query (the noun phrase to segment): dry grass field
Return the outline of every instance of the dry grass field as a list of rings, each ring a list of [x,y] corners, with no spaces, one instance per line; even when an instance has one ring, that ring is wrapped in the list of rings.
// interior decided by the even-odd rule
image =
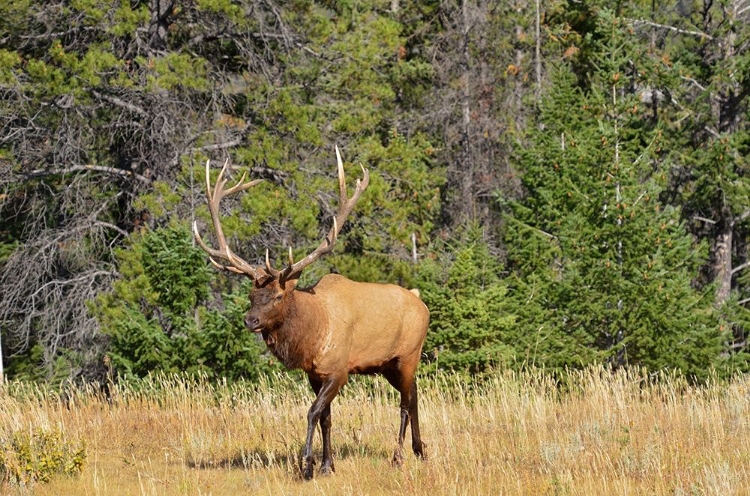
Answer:
[[[399,418],[396,395],[383,379],[353,379],[333,404],[333,439],[336,473],[305,482],[298,477],[297,460],[304,437],[307,409],[313,396],[304,380],[282,376],[257,387],[217,385],[174,378],[153,380],[138,389],[115,386],[110,403],[85,390],[74,392],[65,403],[52,394],[17,384],[7,384],[0,393],[0,433],[46,429],[59,431],[70,443],[85,442],[87,459],[79,477],[56,476],[50,483],[33,485],[34,495],[247,494],[512,494],[578,494],[582,495],[643,494],[750,494],[750,377],[740,377],[730,383],[695,388],[674,377],[653,383],[637,372],[610,373],[597,368],[570,374],[562,388],[540,373],[499,373],[480,385],[468,386],[455,376],[420,377],[420,413],[429,461],[423,462],[410,455],[400,469],[390,466]],[[1,494],[21,494],[21,488],[0,484]],[[320,438],[316,437],[316,455],[320,457]]]

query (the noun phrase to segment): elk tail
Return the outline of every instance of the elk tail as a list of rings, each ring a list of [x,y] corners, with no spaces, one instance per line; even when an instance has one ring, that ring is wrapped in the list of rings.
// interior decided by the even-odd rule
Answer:
[[[414,288],[412,289],[408,290],[417,296],[421,298],[419,289]]]

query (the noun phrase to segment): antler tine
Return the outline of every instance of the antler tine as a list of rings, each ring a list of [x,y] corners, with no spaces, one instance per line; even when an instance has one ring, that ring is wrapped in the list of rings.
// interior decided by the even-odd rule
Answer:
[[[343,163],[339,149],[336,144],[335,149],[337,161],[337,167],[339,187],[339,205],[345,204],[347,200],[347,193],[345,181],[345,176],[344,172]]]
[[[212,201],[216,203],[217,207],[220,201],[226,193],[224,189],[224,185],[226,184],[226,179],[223,177],[228,165],[229,161],[227,159],[221,169],[217,178],[216,182],[214,186],[214,191]]]
[[[224,196],[245,190],[259,183],[262,180],[256,180],[244,183],[245,175],[244,173],[236,185],[228,189],[224,188],[226,181],[224,175],[229,163],[227,159],[220,171],[212,192],[210,177],[210,161],[206,161],[206,195],[218,246],[218,249],[211,248],[203,240],[198,230],[197,222],[193,222],[193,230],[194,236],[200,247],[207,253],[212,264],[221,269],[246,275],[255,280],[260,279],[260,275],[254,267],[244,260],[234,254],[227,244],[220,221],[219,208],[220,201]],[[228,261],[229,265],[219,264],[215,259],[222,259]]]
[[[207,159],[205,167],[206,194],[207,198],[210,204],[212,200],[211,190],[210,183],[210,159]]]
[[[229,195],[238,192],[243,191],[263,181],[263,179],[256,179],[246,183],[243,183],[246,175],[244,172],[242,176],[235,186],[232,187],[225,191],[224,195]]]
[[[231,266],[226,266],[218,263],[214,258],[209,256],[209,261],[210,261],[212,265],[221,270],[227,270],[235,273],[242,274],[243,274],[243,272],[236,268]]]
[[[367,187],[369,183],[369,171],[362,166],[363,174],[363,179],[357,180],[355,190],[350,199],[347,194],[343,162],[337,145],[335,148],[337,160],[338,177],[340,194],[338,211],[333,220],[333,225],[328,234],[316,249],[306,257],[293,264],[290,256],[290,265],[283,272],[281,277],[287,279],[298,277],[301,274],[302,270],[322,256],[332,251],[340,230],[359,199],[362,193]]]

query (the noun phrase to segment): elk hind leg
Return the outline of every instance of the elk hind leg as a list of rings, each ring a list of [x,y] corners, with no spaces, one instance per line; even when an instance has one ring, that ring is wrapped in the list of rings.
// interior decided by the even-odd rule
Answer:
[[[415,446],[414,433],[415,425],[417,429],[416,434],[418,439],[419,433],[418,420],[415,424],[413,414],[416,414],[416,391],[415,382],[412,374],[405,375],[403,370],[395,368],[384,371],[383,374],[390,384],[399,391],[401,395],[400,408],[400,423],[398,435],[398,443],[397,448],[393,455],[392,462],[395,466],[400,466],[403,461],[403,444],[407,425],[411,420],[413,448]],[[420,452],[421,457],[421,440],[419,440]]]
[[[419,426],[417,392],[416,379],[412,379],[411,392],[409,406],[408,406],[411,425],[412,443],[412,448],[415,455],[424,460],[427,458],[424,452],[424,444],[421,439]]]

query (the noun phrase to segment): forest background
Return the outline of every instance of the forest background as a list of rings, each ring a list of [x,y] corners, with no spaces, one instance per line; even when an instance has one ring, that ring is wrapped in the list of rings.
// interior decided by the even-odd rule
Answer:
[[[223,226],[235,252],[260,265],[267,248],[279,266],[289,245],[298,258],[311,251],[329,227],[336,200],[334,143],[341,147],[349,178],[358,177],[360,163],[371,171],[371,183],[345,227],[334,254],[307,270],[302,282],[310,284],[332,270],[362,281],[392,282],[419,289],[433,316],[422,360],[426,366],[478,373],[491,367],[565,369],[597,363],[642,367],[651,374],[674,369],[696,380],[747,371],[750,289],[748,148],[750,144],[750,0],[610,1],[595,0],[427,1],[136,0],[4,1],[0,6],[0,338],[6,377],[57,382],[68,378],[139,377],[154,371],[186,371],[217,377],[253,379],[278,367],[256,336],[243,330],[242,315],[247,309],[248,282],[214,271],[191,237],[190,223],[207,224],[202,170],[208,159],[217,167],[229,159],[235,179],[243,172],[266,181],[225,206]]]

